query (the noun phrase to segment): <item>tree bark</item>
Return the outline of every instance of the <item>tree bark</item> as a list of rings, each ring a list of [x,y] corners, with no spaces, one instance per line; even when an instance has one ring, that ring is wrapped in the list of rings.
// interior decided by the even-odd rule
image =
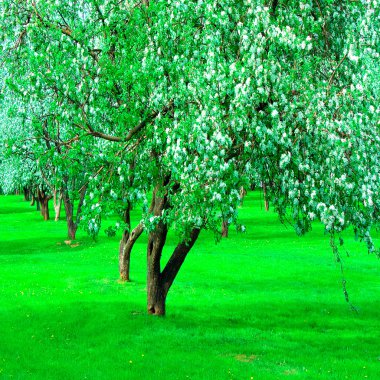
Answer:
[[[228,221],[224,220],[222,222],[222,233],[221,231],[222,237],[228,237],[229,227]]]
[[[240,189],[239,193],[241,201],[241,205],[243,205],[244,199],[247,194],[247,192],[243,186]]]
[[[166,299],[168,292],[174,281],[188,253],[193,246],[198,237],[200,232],[200,228],[195,228],[191,230],[190,235],[177,245],[162,272],[160,263],[163,249],[165,244],[168,231],[167,225],[160,219],[154,230],[149,233],[147,251],[147,308],[148,314],[162,316],[166,314]],[[157,186],[153,193],[151,208],[150,209],[154,216],[161,217],[164,210],[170,207],[167,197],[167,193],[160,195],[159,192],[160,188]]]
[[[31,194],[30,189],[26,186],[23,187],[24,200],[26,201],[30,201],[31,199]]]
[[[49,220],[50,218],[49,213],[49,209],[48,205],[49,201],[51,198],[51,196],[45,193],[45,191],[40,188],[38,188],[37,191],[38,200],[38,204],[40,204],[40,211],[45,221]]]
[[[61,192],[63,202],[66,214],[67,227],[68,231],[68,236],[71,240],[75,240],[78,227],[79,217],[83,203],[85,194],[87,187],[83,186],[81,189],[79,197],[79,202],[77,207],[75,219],[74,216],[74,201],[70,199],[68,188],[68,179],[67,177],[63,179],[63,184]]]
[[[162,250],[165,243],[167,232],[166,226],[161,225],[157,228],[152,237],[150,236],[148,244],[148,314],[155,315],[164,316],[166,312],[166,297],[188,253],[191,249],[199,236],[200,230],[199,228],[195,228],[191,231],[189,239],[184,240],[177,245],[163,271],[160,274],[160,264],[158,260],[154,262],[154,258],[161,258]]]
[[[149,314],[156,315],[165,315],[165,306],[166,294],[164,294],[163,284],[161,278],[160,262],[163,248],[165,244],[168,230],[166,225],[160,220],[153,231],[149,232],[147,251],[147,309]],[[161,187],[157,186],[153,192],[151,210],[156,217],[161,217],[163,211],[167,206],[167,199],[166,192],[162,197],[159,193]]]
[[[77,227],[74,221],[73,217],[73,204],[70,199],[68,194],[68,190],[63,188],[62,192],[62,196],[65,210],[66,214],[66,218],[68,234],[69,239],[75,240]]]
[[[58,221],[60,217],[61,208],[62,202],[62,193],[59,193],[59,196],[57,190],[54,190],[53,195],[53,200],[55,215],[55,221]]]
[[[31,197],[30,206],[34,206],[35,202],[35,196],[34,192],[32,192]]]
[[[177,245],[164,269],[162,273],[163,285],[164,290],[166,295],[170,288],[173,283],[175,278],[179,271],[189,252],[194,245],[199,236],[201,230],[198,228],[193,228],[188,239],[184,240]]]
[[[131,252],[135,243],[143,231],[143,225],[140,223],[130,234],[129,231],[124,231],[122,240],[120,241],[119,252],[119,267],[120,279],[124,281],[130,281],[130,258]]]

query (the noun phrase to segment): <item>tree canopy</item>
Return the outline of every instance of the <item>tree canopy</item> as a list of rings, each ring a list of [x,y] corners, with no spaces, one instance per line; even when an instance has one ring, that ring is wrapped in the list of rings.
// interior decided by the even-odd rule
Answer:
[[[106,209],[129,212],[131,207],[141,207],[141,222],[137,232],[148,232],[148,311],[154,314],[163,314],[166,294],[201,229],[210,229],[219,237],[221,220],[238,226],[239,189],[254,182],[268,184],[268,196],[282,220],[288,220],[299,234],[307,233],[313,220],[320,220],[332,237],[350,227],[366,242],[370,251],[375,251],[370,229],[379,222],[379,166],[380,154],[379,117],[379,9],[375,0],[345,1],[178,1],[165,0],[120,2],[111,0],[69,1],[3,1],[0,10],[4,93],[18,102],[1,106],[18,117],[1,125],[9,131],[21,117],[24,129],[7,141],[11,150],[17,151],[27,129],[29,142],[37,151],[36,159],[55,166],[58,180],[81,172],[87,192],[82,219],[94,234],[99,230],[99,214]],[[169,262],[161,269],[161,254],[169,227],[177,231],[179,242]],[[128,215],[124,220],[128,241],[132,229]],[[27,111],[21,115],[18,103]]]

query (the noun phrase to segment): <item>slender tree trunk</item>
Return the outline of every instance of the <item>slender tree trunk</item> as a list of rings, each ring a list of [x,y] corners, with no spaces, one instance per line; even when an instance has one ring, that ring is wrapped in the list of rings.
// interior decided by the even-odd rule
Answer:
[[[244,199],[247,193],[247,192],[243,186],[240,189],[240,190],[239,194],[240,192],[241,205],[243,205]]]
[[[268,211],[269,211],[269,202],[267,196],[267,188],[265,183],[263,183],[263,193],[265,205],[265,210]]]
[[[74,240],[76,236],[77,226],[73,218],[73,204],[69,198],[67,189],[66,189],[62,191],[63,197],[64,209],[65,207],[67,225],[68,235],[69,239]]]
[[[31,195],[31,199],[30,206],[34,206],[36,200],[34,192],[32,192]]]
[[[140,223],[130,234],[128,231],[124,231],[122,240],[120,241],[119,252],[119,267],[120,279],[124,281],[130,281],[130,258],[131,252],[135,243],[143,231],[143,225]]]
[[[30,201],[31,195],[30,189],[26,186],[23,187],[24,200],[26,201]]]
[[[53,195],[53,200],[55,215],[55,221],[58,221],[60,217],[61,208],[62,202],[62,192],[58,194],[58,190],[54,190]]]
[[[63,177],[63,183],[61,191],[61,194],[64,205],[66,216],[68,235],[69,239],[75,240],[78,227],[80,213],[87,187],[85,186],[82,187],[79,194],[79,202],[78,204],[75,219],[74,216],[74,201],[70,199],[68,188],[68,177]]]
[[[222,223],[222,237],[228,237],[229,227],[228,221],[227,220],[223,220]]]

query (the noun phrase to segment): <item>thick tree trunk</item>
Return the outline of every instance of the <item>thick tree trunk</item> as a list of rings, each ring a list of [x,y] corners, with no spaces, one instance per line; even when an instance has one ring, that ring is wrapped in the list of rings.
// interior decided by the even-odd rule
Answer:
[[[166,295],[163,288],[160,269],[160,262],[163,248],[166,241],[167,231],[167,227],[163,222],[159,222],[154,231],[149,234],[147,253],[147,308],[149,314],[158,315],[165,315],[165,305]]]
[[[165,304],[166,296],[161,279],[160,262],[163,248],[165,244],[168,230],[166,225],[161,221],[159,221],[154,230],[149,233],[147,251],[147,309],[149,314],[156,315],[165,315]],[[159,194],[160,190],[160,186],[157,186],[153,192],[152,203],[150,209],[154,216],[161,217],[162,213],[168,206],[166,193],[162,196]]]
[[[132,249],[135,243],[143,231],[143,225],[140,223],[130,234],[128,231],[124,231],[122,240],[120,241],[119,252],[119,267],[120,279],[124,281],[130,281],[130,257]]]
[[[158,276],[150,279],[150,283],[148,283],[148,292],[147,297],[148,309],[148,313],[151,315],[164,316],[166,313],[166,298],[167,294],[164,289],[164,288]]]

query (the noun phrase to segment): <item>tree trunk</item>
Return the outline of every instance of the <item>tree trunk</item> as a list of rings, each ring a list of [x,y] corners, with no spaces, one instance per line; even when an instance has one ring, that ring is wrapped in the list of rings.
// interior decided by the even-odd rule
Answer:
[[[73,219],[73,205],[70,199],[69,200],[68,192],[67,190],[63,190],[63,198],[64,206],[66,214],[66,218],[68,234],[69,239],[74,240],[76,236],[77,226]]]
[[[195,228],[191,231],[189,236],[177,245],[161,274],[160,262],[168,231],[167,225],[161,219],[157,224],[154,230],[149,233],[147,251],[147,310],[149,314],[161,316],[165,315],[166,309],[166,299],[168,292],[188,253],[193,246],[198,237],[200,232],[200,228]],[[159,187],[153,191],[151,210],[154,216],[160,217],[163,211],[169,207],[166,194],[162,196],[158,195]]]
[[[66,216],[68,235],[69,239],[75,240],[76,236],[77,228],[78,230],[79,217],[83,203],[84,197],[87,189],[86,185],[82,187],[79,193],[79,202],[77,208],[75,219],[74,218],[74,201],[70,199],[68,188],[68,177],[63,177],[63,183],[61,191],[61,194],[64,205]]]
[[[222,222],[222,237],[228,237],[229,227],[228,221],[224,220]]]
[[[53,196],[54,194],[53,200],[55,215],[55,221],[58,221],[60,217],[61,208],[62,202],[62,193],[61,193],[57,196],[58,191],[56,190],[54,190]]]
[[[147,251],[147,309],[149,314],[156,315],[165,315],[165,304],[166,296],[161,279],[160,262],[163,248],[165,244],[168,230],[166,225],[161,221],[159,221],[154,230],[149,233]],[[160,188],[158,185],[153,192],[152,203],[150,209],[154,216],[161,217],[162,213],[167,208],[167,199],[166,192],[164,196],[159,195]]]
[[[29,188],[25,186],[26,187],[23,187],[24,200],[26,201],[30,201],[31,193]]]
[[[51,196],[46,194],[45,191],[38,188],[37,190],[38,200],[38,204],[40,204],[40,211],[45,221],[49,220],[49,209],[48,205],[49,201],[51,198]]]
[[[40,210],[44,220],[46,221],[50,219],[48,203],[48,200],[46,199],[42,199],[40,203],[41,204],[41,208]]]
[[[244,199],[247,193],[247,192],[243,186],[240,189],[239,193],[241,201],[241,205],[243,205]]]
[[[265,205],[265,210],[268,211],[269,211],[269,202],[267,196],[267,188],[265,183],[263,183],[263,193]]]
[[[178,244],[161,274],[160,271],[160,260],[167,234],[167,227],[160,222],[155,231],[149,235],[148,248],[148,268],[147,291],[147,306],[149,314],[163,316],[166,312],[166,299],[168,292],[172,285],[188,253],[193,246],[199,235],[201,229],[195,228],[191,231],[189,239],[184,240]]]
[[[167,231],[167,227],[163,222],[159,222],[154,231],[149,234],[147,253],[147,308],[149,314],[158,315],[165,315],[165,304],[166,296],[161,279],[160,263],[162,251],[166,241]]]
[[[161,282],[159,276],[154,278],[148,279],[148,291],[147,298],[148,310],[148,314],[152,315],[163,316],[166,314],[166,298],[167,294],[164,290],[164,288]]]
[[[168,292],[172,285],[188,253],[191,250],[199,235],[201,229],[195,228],[191,231],[189,239],[184,240],[178,244],[161,274],[159,270],[159,263],[155,263],[153,259],[158,252],[160,257],[166,238],[167,230],[159,227],[153,235],[154,235],[152,240],[149,236],[148,251],[148,313],[154,315],[165,315],[166,309],[166,299]],[[150,261],[150,256],[152,261]]]
[[[130,281],[130,257],[132,249],[135,243],[143,231],[143,225],[140,223],[130,234],[129,231],[124,231],[122,240],[120,241],[119,252],[119,267],[120,279],[124,281]]]

